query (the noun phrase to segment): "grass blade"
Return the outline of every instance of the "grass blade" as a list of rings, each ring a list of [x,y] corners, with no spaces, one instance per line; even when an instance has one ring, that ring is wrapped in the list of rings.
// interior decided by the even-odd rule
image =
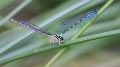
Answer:
[[[13,1],[15,0],[1,0],[0,3],[0,9],[1,9],[8,5]]]
[[[110,0],[98,11],[97,16],[97,17],[93,18],[91,18],[93,19],[84,26],[83,27],[78,33],[73,36],[74,37],[70,39],[72,40],[75,39],[79,36],[92,24],[97,18],[99,16],[103,13],[103,11],[115,0]],[[44,66],[46,67],[50,67],[50,66],[54,61],[55,63],[55,60],[68,48],[65,48],[61,49],[49,62]]]
[[[28,4],[33,1],[31,0],[26,0],[24,1],[17,7],[12,11],[2,20],[1,19],[0,26],[1,26],[11,18],[22,9]]]
[[[32,56],[40,53],[43,52],[55,49],[60,48],[66,48],[66,47],[80,43],[81,43],[94,40],[107,37],[118,35],[120,35],[120,29],[116,30],[115,30],[102,33],[92,35],[83,37],[81,38],[76,39],[68,41],[63,44],[54,46],[50,45],[52,46],[48,46],[36,49],[32,51],[30,51],[26,53],[20,55],[14,56],[16,57],[12,57],[2,60],[0,60],[0,64],[4,64],[17,60],[22,59],[26,57]]]

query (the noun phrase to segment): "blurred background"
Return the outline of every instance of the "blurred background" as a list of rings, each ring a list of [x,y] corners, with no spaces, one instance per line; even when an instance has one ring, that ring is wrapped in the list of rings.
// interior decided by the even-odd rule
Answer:
[[[87,13],[95,9],[98,11],[107,1],[108,0],[91,0],[93,1],[85,0],[0,0],[0,61],[5,60],[9,58],[18,56],[26,53],[30,51],[50,45],[50,38],[43,34],[38,33],[21,26],[11,21],[10,19],[13,18],[20,20],[29,20],[30,22],[58,35],[61,33],[70,26],[76,22],[66,22],[66,20],[76,16],[80,15],[80,17],[84,16]],[[72,46],[71,46],[53,63],[51,67],[120,67],[120,35],[115,35],[117,36],[106,37],[108,38],[103,38],[87,42],[82,43]],[[120,0],[115,0],[97,19],[82,35],[81,37],[87,36],[89,35],[96,34],[109,31],[120,29],[120,4]],[[0,67],[44,67],[44,65],[61,49],[55,49],[57,50],[46,51],[48,52],[43,52],[39,54],[9,63],[4,65],[0,65]],[[63,36],[66,42],[68,40],[83,27],[85,23],[87,23],[91,19],[87,19],[66,33]],[[65,22],[65,24],[61,23]]]

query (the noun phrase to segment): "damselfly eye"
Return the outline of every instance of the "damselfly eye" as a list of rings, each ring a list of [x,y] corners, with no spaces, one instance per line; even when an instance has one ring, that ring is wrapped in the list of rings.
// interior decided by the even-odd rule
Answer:
[[[62,36],[61,39],[62,40],[64,40]]]

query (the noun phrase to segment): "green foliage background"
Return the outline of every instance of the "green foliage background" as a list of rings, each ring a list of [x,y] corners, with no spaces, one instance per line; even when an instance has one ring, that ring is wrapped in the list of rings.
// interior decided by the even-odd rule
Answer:
[[[77,15],[83,15],[90,11],[94,9],[98,10],[108,1],[106,0],[92,0],[78,6],[73,6],[80,2],[82,2],[82,0],[1,0],[0,3],[0,63],[6,61],[10,58],[14,58],[19,56],[24,55],[32,51],[33,51],[33,53],[39,49],[41,49],[50,45],[49,41],[50,39],[51,38],[45,36],[45,35],[35,32],[32,31],[10,21],[10,18],[14,17],[20,20],[29,20],[33,23],[50,31],[59,35],[60,33],[66,29],[69,25],[65,27],[61,25],[60,26],[61,22]],[[120,40],[120,35],[115,35],[117,36],[113,36],[105,38],[95,40],[77,44],[78,45],[73,45],[68,48],[51,66],[52,67],[103,67],[113,67],[120,66],[119,48]],[[95,21],[82,35],[81,37],[92,35],[92,34],[96,34],[109,31],[116,30],[120,29],[120,13],[119,5],[120,7],[120,2],[119,0],[115,0]],[[59,48],[60,49],[50,50],[45,52],[45,51],[41,53],[37,53],[33,55],[30,55],[30,57],[24,57],[24,59],[19,60],[12,62],[7,63],[9,64],[2,65],[1,63],[1,67],[31,67],[42,67],[61,49]],[[65,41],[69,41],[70,38],[76,33],[90,20],[85,21],[69,31],[64,35]]]

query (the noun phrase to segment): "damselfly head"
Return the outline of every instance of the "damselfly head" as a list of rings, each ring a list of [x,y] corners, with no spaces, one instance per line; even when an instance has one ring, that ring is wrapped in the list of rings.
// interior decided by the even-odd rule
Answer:
[[[53,35],[59,42],[63,42],[64,40],[65,39],[61,36],[59,36],[55,34]]]
[[[64,38],[60,36],[57,37],[61,40],[59,41],[62,42],[64,41]]]

